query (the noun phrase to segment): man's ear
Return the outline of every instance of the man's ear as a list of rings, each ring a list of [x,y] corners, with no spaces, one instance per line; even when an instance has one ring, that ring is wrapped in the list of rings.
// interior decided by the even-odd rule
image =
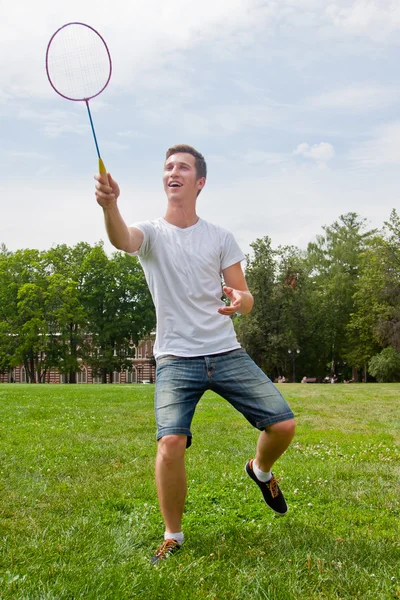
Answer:
[[[206,178],[204,176],[197,181],[197,187],[199,191],[205,186],[206,182]]]

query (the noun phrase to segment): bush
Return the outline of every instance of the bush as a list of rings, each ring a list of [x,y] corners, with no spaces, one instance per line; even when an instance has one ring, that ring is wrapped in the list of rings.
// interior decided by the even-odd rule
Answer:
[[[369,372],[380,383],[400,381],[400,353],[390,346],[381,351],[381,353],[374,356],[369,362],[368,368]]]

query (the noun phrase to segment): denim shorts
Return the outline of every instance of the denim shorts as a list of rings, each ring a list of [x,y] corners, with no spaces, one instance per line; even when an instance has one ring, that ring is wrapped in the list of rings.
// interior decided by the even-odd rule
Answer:
[[[224,398],[256,428],[262,430],[269,425],[294,418],[292,411],[283,397],[271,381],[249,356],[243,348],[215,355],[188,358],[169,355],[160,356],[157,360],[155,406],[157,426],[157,439],[170,434],[187,435],[187,446],[190,447],[192,434],[190,428],[196,406],[205,391],[212,390]]]

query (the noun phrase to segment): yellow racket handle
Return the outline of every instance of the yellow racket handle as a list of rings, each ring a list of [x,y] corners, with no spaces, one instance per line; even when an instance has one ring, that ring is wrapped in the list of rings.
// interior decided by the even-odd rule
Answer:
[[[108,180],[107,171],[103,162],[101,158],[98,159],[99,172],[101,175],[105,175],[107,183],[108,183]]]

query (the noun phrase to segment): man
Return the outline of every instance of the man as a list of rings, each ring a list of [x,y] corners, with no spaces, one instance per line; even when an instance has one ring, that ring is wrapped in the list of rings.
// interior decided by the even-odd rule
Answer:
[[[196,212],[196,199],[206,182],[206,164],[202,155],[189,145],[177,145],[167,151],[163,177],[164,188],[167,198],[167,209],[163,218],[127,226],[119,213],[117,202],[120,192],[118,185],[109,174],[107,183],[104,176],[96,175],[96,198],[104,212],[106,231],[111,242],[116,248],[131,254],[137,254],[143,267],[156,309],[157,325],[154,353],[157,363],[155,405],[157,428],[156,484],[160,507],[165,525],[164,540],[151,559],[154,565],[179,549],[183,542],[181,526],[186,494],[185,451],[191,444],[192,435],[190,427],[196,405],[204,392],[209,388],[227,399],[250,423],[261,431],[254,460],[249,460],[245,467],[247,473],[260,488],[266,503],[281,516],[287,512],[286,502],[271,470],[272,466],[288,447],[294,435],[294,416],[283,397],[264,373],[257,367],[237,341],[231,318],[236,313],[245,314],[251,311],[254,302],[240,264],[244,256],[230,232],[199,218]],[[222,289],[230,302],[227,307],[222,300]],[[221,276],[226,285],[222,288]]]

